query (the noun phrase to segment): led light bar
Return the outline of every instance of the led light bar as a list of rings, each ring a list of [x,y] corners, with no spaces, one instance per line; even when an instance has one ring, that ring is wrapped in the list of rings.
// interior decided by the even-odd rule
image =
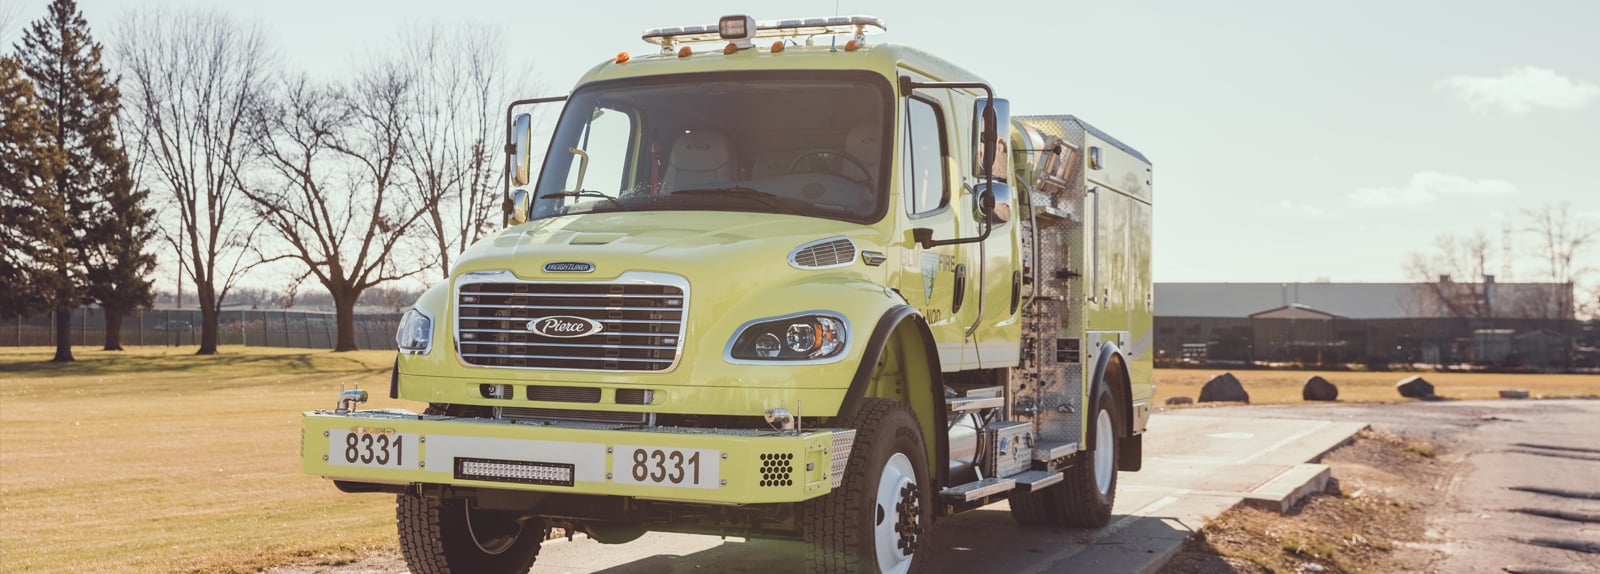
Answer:
[[[754,35],[746,36],[750,39],[846,35],[862,35],[870,31],[881,32],[888,30],[882,20],[873,16],[857,15],[820,18],[792,19],[758,23]],[[748,30],[737,30],[736,18],[748,18],[740,16],[726,17],[716,25],[651,28],[642,34],[643,41],[667,48],[680,44],[712,42],[719,42],[730,39],[723,34],[731,32],[748,32]]]
[[[574,486],[574,464],[469,458],[455,458],[454,476],[458,479],[559,486]]]

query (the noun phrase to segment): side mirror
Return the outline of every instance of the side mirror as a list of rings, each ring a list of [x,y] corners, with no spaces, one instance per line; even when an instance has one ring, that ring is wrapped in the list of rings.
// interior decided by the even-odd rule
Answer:
[[[516,186],[523,186],[528,184],[530,179],[531,147],[531,116],[525,113],[517,115],[514,121],[511,140],[508,144],[512,156],[511,185]]]
[[[525,190],[519,189],[511,193],[510,200],[510,209],[507,215],[507,226],[524,223],[528,220],[531,207],[531,195]]]
[[[975,217],[985,220],[989,225],[998,226],[1010,221],[1013,214],[1013,202],[1012,191],[1009,185],[997,181],[992,186],[988,184],[980,184],[976,190],[976,210]]]
[[[974,132],[978,139],[973,173],[985,179],[991,176],[997,181],[1004,182],[1009,180],[1008,160],[1009,156],[1008,146],[1010,131],[1009,100],[999,98],[978,98],[975,103],[974,115],[975,121]]]

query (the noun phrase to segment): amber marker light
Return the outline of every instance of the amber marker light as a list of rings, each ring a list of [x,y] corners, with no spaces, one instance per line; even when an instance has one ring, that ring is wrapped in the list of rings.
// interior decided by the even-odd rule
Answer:
[[[736,53],[739,49],[736,43],[730,42],[725,47],[723,51],[724,55],[730,55]]]
[[[850,39],[845,45],[844,49],[848,52],[853,52],[858,50],[861,44],[855,39]]]
[[[625,51],[618,53],[614,61],[617,64],[622,64],[628,62],[630,59],[630,55]]]
[[[771,53],[780,53],[784,51],[785,47],[785,43],[781,40],[773,43],[770,49]]]
[[[678,57],[683,58],[690,56],[693,52],[689,46],[684,46],[679,49],[677,53]]]

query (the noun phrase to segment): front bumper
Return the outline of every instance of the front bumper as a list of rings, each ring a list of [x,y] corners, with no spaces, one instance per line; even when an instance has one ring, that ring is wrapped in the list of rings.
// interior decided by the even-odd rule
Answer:
[[[305,473],[343,481],[380,484],[427,484],[573,494],[622,496],[720,504],[746,504],[798,502],[827,494],[840,483],[856,431],[845,429],[809,429],[797,433],[747,429],[717,429],[519,422],[378,411],[348,412],[314,411],[305,413],[301,449]]]

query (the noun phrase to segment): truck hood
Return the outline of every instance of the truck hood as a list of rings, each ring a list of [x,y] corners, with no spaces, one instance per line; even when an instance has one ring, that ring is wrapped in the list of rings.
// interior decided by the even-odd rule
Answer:
[[[610,212],[540,219],[509,228],[490,240],[480,242],[463,254],[452,275],[475,271],[508,270],[525,279],[574,279],[575,273],[548,273],[543,269],[546,263],[576,262],[594,264],[594,272],[582,274],[585,281],[615,277],[626,271],[657,271],[689,276],[757,273],[776,265],[788,269],[787,254],[803,243],[835,236],[850,237],[863,250],[880,250],[883,240],[874,229],[853,223],[790,215],[708,211],[658,211],[654,212]]]

